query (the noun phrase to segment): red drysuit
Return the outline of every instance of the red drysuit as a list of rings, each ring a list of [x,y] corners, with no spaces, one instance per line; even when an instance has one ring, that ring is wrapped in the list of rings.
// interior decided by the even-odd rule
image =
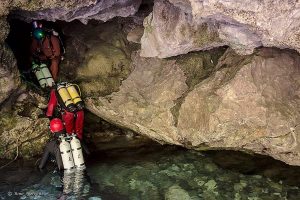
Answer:
[[[83,130],[84,114],[83,110],[76,111],[75,113],[71,112],[68,112],[65,108],[64,110],[64,106],[61,106],[61,111],[62,119],[65,125],[65,127],[67,134],[72,135],[70,134],[75,133],[80,140],[82,140],[83,134]],[[47,117],[52,117],[55,109],[59,104],[58,98],[56,96],[56,90],[54,89],[52,89],[50,95],[50,99],[48,103],[48,108],[46,114]],[[74,122],[75,120],[75,124]]]

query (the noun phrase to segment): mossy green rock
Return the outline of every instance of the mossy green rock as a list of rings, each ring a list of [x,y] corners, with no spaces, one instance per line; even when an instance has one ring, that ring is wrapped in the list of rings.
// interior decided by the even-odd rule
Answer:
[[[0,158],[7,158],[11,159],[15,157],[30,158],[34,156],[40,155],[43,151],[44,147],[48,140],[50,135],[48,129],[49,120],[46,118],[38,118],[44,112],[40,109],[46,107],[39,107],[43,102],[46,103],[46,99],[32,92],[24,92],[18,97],[14,103],[12,110],[2,113],[0,120]]]

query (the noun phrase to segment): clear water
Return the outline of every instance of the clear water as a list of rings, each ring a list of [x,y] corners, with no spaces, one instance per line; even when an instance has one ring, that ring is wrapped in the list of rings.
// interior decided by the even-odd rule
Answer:
[[[271,170],[274,176],[270,176],[270,167],[260,170],[256,168],[242,156],[242,160],[235,159],[227,153],[220,154],[216,153],[204,154],[199,152],[171,147],[145,147],[131,150],[116,150],[108,152],[99,152],[88,159],[86,172],[59,173],[50,166],[46,172],[40,172],[33,167],[34,163],[23,163],[21,168],[16,162],[8,168],[0,171],[0,199],[60,199],[117,200],[127,199],[134,200],[153,200],[157,199],[174,200],[202,199],[206,200],[223,199],[243,200],[274,199],[300,199],[299,179],[300,169],[280,166]],[[275,161],[266,160],[264,164],[277,165]],[[219,166],[223,164],[228,169],[224,169]],[[270,177],[265,176],[268,171]],[[228,159],[233,165],[228,164]],[[247,172],[243,174],[237,171]],[[258,160],[254,156],[253,160]],[[293,173],[283,173],[285,171]],[[263,166],[258,165],[261,169]]]

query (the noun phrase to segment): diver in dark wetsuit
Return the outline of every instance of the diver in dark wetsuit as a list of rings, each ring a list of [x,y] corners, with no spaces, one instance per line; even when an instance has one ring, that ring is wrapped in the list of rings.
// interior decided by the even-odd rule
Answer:
[[[50,156],[54,157],[56,161],[58,169],[61,170],[63,170],[64,169],[62,160],[59,147],[60,140],[59,142],[59,137],[65,134],[65,131],[64,126],[61,120],[57,118],[55,118],[50,121],[50,130],[52,134],[53,132],[53,139],[46,144],[44,152],[41,160],[39,166],[40,169],[43,169],[45,167]]]

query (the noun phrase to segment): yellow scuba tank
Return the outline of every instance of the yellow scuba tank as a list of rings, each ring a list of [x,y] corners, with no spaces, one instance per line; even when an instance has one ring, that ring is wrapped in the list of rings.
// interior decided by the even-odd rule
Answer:
[[[48,85],[46,80],[41,70],[40,69],[39,65],[33,62],[32,65],[32,69],[35,74],[36,77],[39,82],[40,86],[43,88],[44,88]]]
[[[83,109],[84,105],[84,104],[80,96],[82,95],[77,92],[79,91],[80,92],[79,86],[74,84],[68,83],[67,82],[66,87],[71,97],[73,102],[77,107],[79,110]],[[78,89],[78,91],[77,90],[75,87],[76,85]]]
[[[68,110],[71,112],[73,112],[77,109],[76,108],[68,91],[66,87],[66,83],[59,83],[57,86],[57,90],[61,98],[67,109]]]
[[[52,75],[49,70],[46,64],[41,64],[40,66],[40,70],[43,74],[47,82],[47,85],[50,87],[52,87],[55,83],[52,77]]]

